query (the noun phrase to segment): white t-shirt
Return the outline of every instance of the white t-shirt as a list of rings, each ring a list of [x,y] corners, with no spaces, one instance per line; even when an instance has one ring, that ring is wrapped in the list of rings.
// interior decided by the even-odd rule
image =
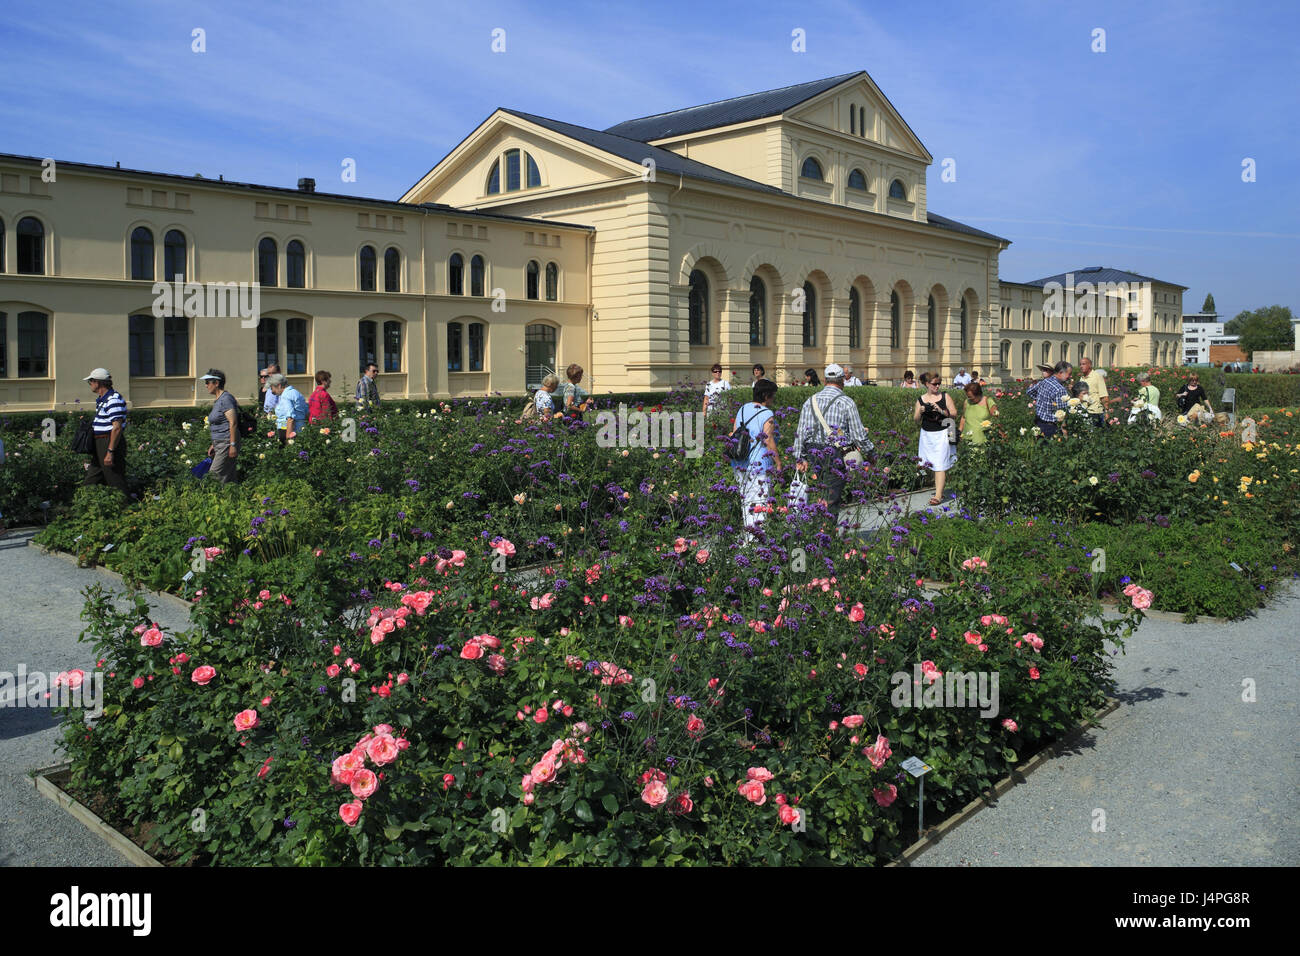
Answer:
[[[845,387],[856,386],[860,386],[863,384],[861,380],[854,375],[846,378],[844,382]]]
[[[954,377],[953,384],[959,386],[964,386],[972,382],[972,376],[968,373],[962,373]]]
[[[705,384],[704,388],[708,410],[712,411],[721,393],[731,389],[730,383],[724,379],[720,379],[716,381],[711,380]]]

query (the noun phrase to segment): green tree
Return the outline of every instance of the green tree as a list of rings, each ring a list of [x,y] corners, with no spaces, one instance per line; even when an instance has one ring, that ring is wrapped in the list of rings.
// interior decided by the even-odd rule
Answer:
[[[1290,309],[1279,304],[1239,314],[1229,325],[1239,323],[1238,330],[1233,333],[1239,336],[1238,347],[1249,356],[1257,351],[1290,350],[1294,348],[1293,317]]]
[[[1215,300],[1211,292],[1206,297],[1202,306],[1201,312],[1209,314],[1216,312]]]

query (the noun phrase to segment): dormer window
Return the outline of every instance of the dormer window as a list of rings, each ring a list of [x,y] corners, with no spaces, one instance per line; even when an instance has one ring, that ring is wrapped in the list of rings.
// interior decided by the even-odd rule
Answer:
[[[541,186],[540,168],[530,154],[518,149],[510,149],[491,164],[485,192],[490,195],[502,192],[503,169],[504,169],[505,191],[517,191],[524,188],[533,188]]]
[[[865,175],[861,169],[853,169],[848,176],[847,184],[847,188],[852,189],[859,190],[864,192],[868,191],[868,183]]]
[[[907,197],[906,189],[901,180],[896,179],[891,182],[889,189],[889,198],[906,201]]]
[[[820,181],[824,181],[824,174],[820,163],[814,157],[808,157],[802,163],[800,177]]]

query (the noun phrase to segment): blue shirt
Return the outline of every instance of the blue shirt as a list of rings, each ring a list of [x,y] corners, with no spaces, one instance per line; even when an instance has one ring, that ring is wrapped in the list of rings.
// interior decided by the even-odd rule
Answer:
[[[292,418],[295,422],[296,428],[300,428],[307,423],[308,411],[306,400],[300,392],[292,386],[286,386],[280,396],[275,408],[275,413],[277,421],[277,428],[286,428],[288,420]]]
[[[543,388],[536,390],[534,401],[539,412],[549,417],[554,414],[554,400],[552,395]]]
[[[1050,376],[1033,384],[1026,390],[1026,394],[1035,399],[1035,414],[1038,419],[1049,422],[1055,422],[1055,412],[1066,407],[1068,399],[1068,393],[1064,385],[1054,376]]]
[[[122,396],[115,389],[104,393],[96,398],[96,413],[93,425],[93,433],[98,434],[111,434],[113,421],[120,421],[123,429],[127,422],[127,406]]]
[[[733,431],[743,424],[751,436],[751,445],[747,463],[733,463],[733,467],[756,471],[769,472],[775,470],[775,460],[766,445],[764,430],[766,423],[774,418],[773,411],[758,403],[750,402],[741,407],[733,423]]]

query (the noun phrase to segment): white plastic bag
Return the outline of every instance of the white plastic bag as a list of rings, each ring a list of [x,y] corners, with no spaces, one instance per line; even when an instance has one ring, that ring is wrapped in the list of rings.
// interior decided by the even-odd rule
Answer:
[[[787,503],[792,507],[806,505],[808,501],[808,486],[801,475],[796,475],[792,481],[786,496]]]

